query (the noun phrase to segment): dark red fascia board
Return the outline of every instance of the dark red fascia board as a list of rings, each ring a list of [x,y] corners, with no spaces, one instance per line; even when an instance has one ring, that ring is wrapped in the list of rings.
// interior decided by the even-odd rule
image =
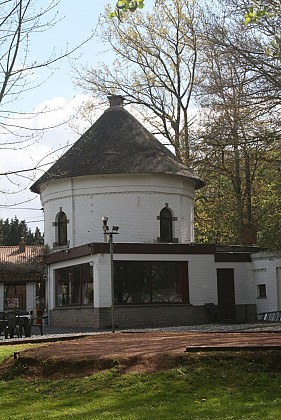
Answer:
[[[114,243],[114,254],[162,254],[166,255],[171,254],[215,254],[215,245],[205,244],[154,244],[132,243]],[[46,256],[46,260],[47,264],[51,264],[57,262],[65,261],[89,255],[109,253],[110,247],[109,243],[100,242],[96,242],[77,247],[66,249],[51,253]]]
[[[250,252],[216,252],[216,245],[212,244],[154,244],[132,243],[114,243],[114,254],[158,254],[167,255],[171,254],[186,255],[215,255],[215,262],[251,262]],[[77,247],[58,251],[50,254],[46,256],[46,263],[50,264],[58,262],[66,261],[85,256],[91,255],[108,253],[110,252],[109,243],[100,242],[97,242]]]
[[[251,258],[250,253],[242,252],[220,252],[215,254],[215,262],[251,262]]]

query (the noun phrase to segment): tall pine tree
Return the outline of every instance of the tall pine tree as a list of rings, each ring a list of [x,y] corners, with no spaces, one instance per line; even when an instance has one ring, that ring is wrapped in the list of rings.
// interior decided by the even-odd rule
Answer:
[[[20,221],[16,216],[14,218],[9,220],[8,217],[6,220],[0,219],[0,245],[5,246],[14,246],[19,244],[21,238],[24,238],[25,243],[28,245],[40,245],[44,243],[43,236],[37,226],[34,233],[27,226],[25,220]]]

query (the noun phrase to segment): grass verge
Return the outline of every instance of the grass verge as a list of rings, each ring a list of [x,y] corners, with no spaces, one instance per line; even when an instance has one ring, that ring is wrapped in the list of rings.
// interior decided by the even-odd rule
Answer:
[[[123,375],[115,368],[78,379],[52,380],[29,380],[21,378],[0,381],[0,419],[61,419],[66,418],[77,419],[148,419],[152,420],[189,419],[281,419],[281,356],[278,351],[242,352],[223,352],[187,355],[171,369],[167,371],[144,374],[131,373]]]

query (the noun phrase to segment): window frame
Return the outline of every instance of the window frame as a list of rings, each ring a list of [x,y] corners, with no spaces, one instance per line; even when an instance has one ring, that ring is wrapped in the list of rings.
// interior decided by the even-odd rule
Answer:
[[[25,310],[26,308],[26,282],[5,282],[4,285],[4,310],[22,309]],[[14,289],[14,293],[13,294],[12,289]]]
[[[173,241],[173,217],[171,211],[166,207],[164,207],[160,212],[160,242],[167,242],[169,243]]]
[[[258,299],[266,299],[267,297],[267,291],[266,284],[259,284],[258,286],[257,284]]]
[[[53,248],[56,249],[61,249],[68,248],[70,243],[68,239],[68,232],[67,225],[69,222],[69,218],[68,220],[66,213],[62,210],[61,206],[59,212],[56,216],[55,222],[53,222],[53,226],[55,227],[55,242],[53,242]]]
[[[114,271],[115,305],[160,305],[167,304],[171,305],[178,304],[190,304],[189,295],[188,261],[142,261],[120,260],[114,262]],[[161,284],[164,287],[161,289]]]
[[[89,262],[60,268],[54,270],[55,286],[55,308],[62,308],[78,306],[93,306],[94,301],[93,269]]]
[[[58,246],[62,246],[67,245],[67,222],[68,224],[66,213],[62,211],[61,211],[58,216],[57,223],[57,229],[58,239],[57,237]]]

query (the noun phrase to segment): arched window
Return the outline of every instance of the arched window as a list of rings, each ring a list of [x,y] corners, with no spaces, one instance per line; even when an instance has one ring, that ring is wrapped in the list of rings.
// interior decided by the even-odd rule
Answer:
[[[173,237],[172,220],[173,220],[171,212],[167,207],[166,207],[161,210],[160,215],[160,241],[163,242],[171,242],[173,241]]]
[[[68,245],[67,244],[67,217],[65,213],[64,212],[60,212],[59,216],[58,214],[57,225],[57,232],[58,246]]]

